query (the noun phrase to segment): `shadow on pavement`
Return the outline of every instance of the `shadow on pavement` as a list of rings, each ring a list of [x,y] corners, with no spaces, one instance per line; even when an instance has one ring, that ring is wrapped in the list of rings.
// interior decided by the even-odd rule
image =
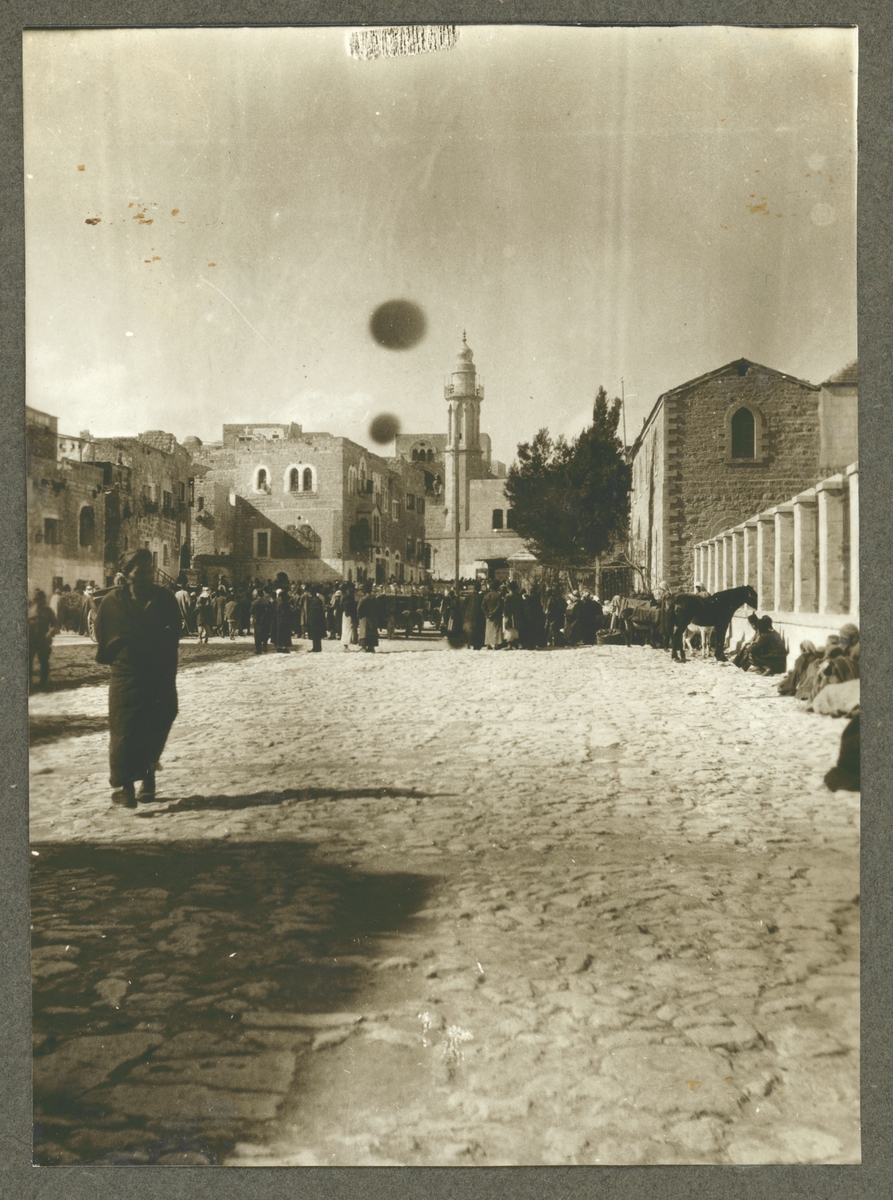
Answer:
[[[377,788],[322,788],[284,789],[280,791],[264,791],[243,795],[195,795],[179,799],[171,803],[165,803],[163,796],[157,800],[154,808],[140,810],[134,815],[146,819],[156,818],[172,813],[188,811],[207,811],[212,810],[227,811],[277,805],[290,802],[305,802],[317,799],[410,798],[427,799],[429,794],[410,788],[404,789],[381,787]]]
[[[271,1119],[316,1038],[338,1036],[352,1018],[346,1013],[368,980],[382,938],[397,932],[412,913],[425,905],[433,881],[414,873],[374,875],[314,861],[313,847],[292,843],[214,844],[178,843],[174,846],[35,845],[31,879],[34,1061],[34,1155],[36,1163],[217,1163],[261,1121]]]
[[[32,716],[30,720],[30,742],[31,746],[64,738],[78,737],[108,730],[108,718],[106,713],[92,715]]]

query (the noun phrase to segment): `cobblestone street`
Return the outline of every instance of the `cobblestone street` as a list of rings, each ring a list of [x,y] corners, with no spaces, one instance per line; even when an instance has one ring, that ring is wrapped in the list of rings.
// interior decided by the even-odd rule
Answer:
[[[180,712],[165,753],[157,801],[131,811],[109,804],[105,685],[71,675],[62,690],[34,696],[31,789],[36,1161],[256,1165],[460,1165],[859,1162],[858,795],[824,788],[845,723],[807,714],[796,700],[778,697],[774,680],[701,659],[680,665],[650,648],[610,646],[532,653],[448,651],[435,639],[385,643],[374,657],[326,643],[322,654],[242,656],[246,641],[204,666],[192,645],[179,678]],[[89,668],[92,646],[65,648]]]

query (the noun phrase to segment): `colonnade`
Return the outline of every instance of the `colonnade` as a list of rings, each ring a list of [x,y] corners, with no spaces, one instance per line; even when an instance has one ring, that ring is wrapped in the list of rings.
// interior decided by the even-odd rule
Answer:
[[[757,590],[759,611],[790,615],[795,625],[800,614],[834,615],[859,613],[859,480],[858,463],[784,502],[694,546],[694,579],[712,593],[748,584]]]

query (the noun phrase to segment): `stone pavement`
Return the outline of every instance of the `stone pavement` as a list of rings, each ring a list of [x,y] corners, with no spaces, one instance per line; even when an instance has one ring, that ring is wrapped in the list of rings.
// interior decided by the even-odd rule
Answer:
[[[32,697],[32,718],[47,734],[31,755],[36,1161],[272,1165],[858,1162],[859,1155],[858,996],[858,796],[826,791],[821,776],[835,760],[843,722],[806,714],[796,701],[776,696],[775,681],[702,660],[679,666],[648,648],[600,647],[550,652],[412,652],[444,644],[392,642],[374,656],[339,651],[214,662],[180,673],[180,715],[165,754],[159,801],[132,812],[108,804],[104,686]]]

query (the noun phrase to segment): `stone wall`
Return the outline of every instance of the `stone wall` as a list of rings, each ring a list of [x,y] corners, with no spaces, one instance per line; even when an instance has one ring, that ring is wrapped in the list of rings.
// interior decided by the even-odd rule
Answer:
[[[92,454],[97,464],[104,464],[107,483],[118,492],[118,519],[114,533],[115,548],[114,561],[126,550],[139,546],[149,548],[158,569],[175,578],[183,565],[188,565],[191,539],[191,496],[192,460],[188,451],[176,441],[174,435],[161,431],[151,431],[137,437],[101,438],[92,440]]]
[[[78,581],[93,582],[100,588],[106,585],[105,543],[106,537],[105,515],[106,499],[104,492],[102,468],[94,465],[29,455],[28,468],[27,519],[29,591],[40,587],[48,596],[53,592],[54,580],[73,587]],[[92,521],[84,520],[83,535],[89,540],[81,545],[82,515],[86,509],[93,513]]]
[[[504,494],[504,480],[496,479],[468,480],[468,527],[460,532],[460,575],[469,579],[475,575],[475,564],[487,560],[506,559],[525,550],[524,543],[515,530],[508,528],[510,506]],[[445,521],[443,504],[433,504],[429,502],[428,541],[432,549],[432,574],[441,579],[453,579],[455,572],[454,532]],[[494,528],[494,511],[501,514],[502,528]]]
[[[220,445],[207,445],[196,450],[196,511],[194,553],[198,555],[230,554],[247,575],[266,577],[272,561],[292,564],[281,568],[291,576],[316,581],[332,578],[400,575],[415,582],[424,575],[425,515],[424,474],[413,463],[375,455],[350,440],[326,434],[299,434],[299,426],[282,426],[283,437],[231,435]],[[369,531],[368,550],[362,552],[352,531],[364,520]]]
[[[647,565],[652,586],[665,579],[673,589],[691,588],[692,547],[697,543],[811,486],[823,474],[823,458],[838,456],[851,444],[856,396],[829,396],[820,387],[745,360],[740,360],[661,395],[632,451],[633,481],[630,553],[636,565]],[[754,417],[753,452],[733,457],[731,422],[736,411],[746,407]]]
[[[802,640],[820,643],[846,623],[859,624],[859,475],[857,463],[840,472],[697,545],[693,549],[693,572],[712,593],[747,584],[755,587],[760,612],[769,614],[795,654]],[[733,623],[733,639],[751,633],[745,618],[739,615]]]

